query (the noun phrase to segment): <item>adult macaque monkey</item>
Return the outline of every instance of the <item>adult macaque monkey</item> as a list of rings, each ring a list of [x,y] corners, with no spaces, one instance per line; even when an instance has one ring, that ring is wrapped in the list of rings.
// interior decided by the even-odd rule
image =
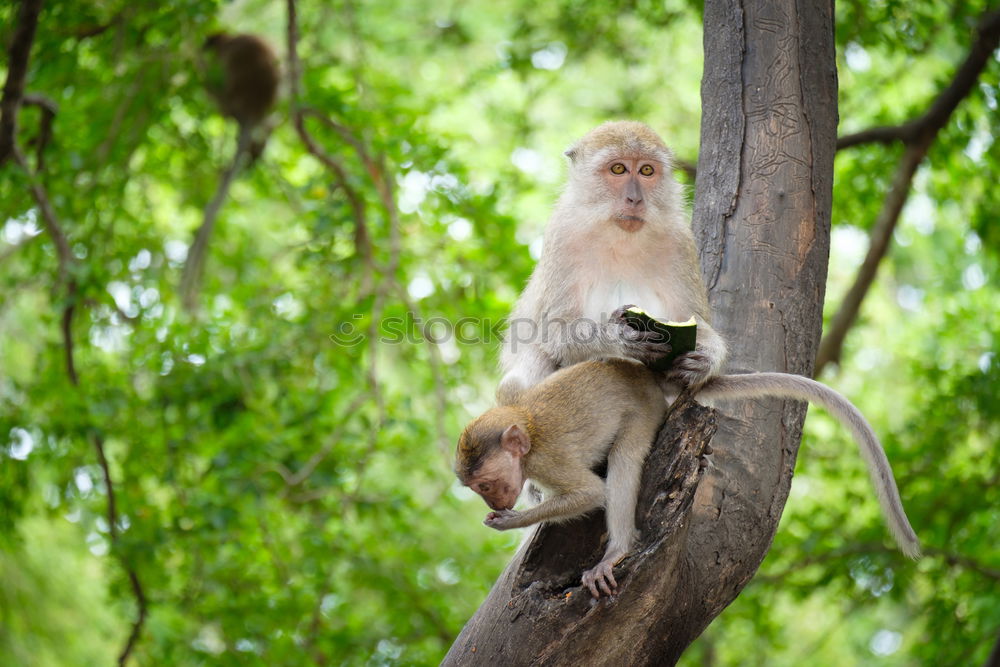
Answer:
[[[649,362],[666,353],[665,346],[623,326],[617,317],[623,304],[637,304],[657,319],[685,321],[694,316],[698,326],[698,349],[677,359],[667,376],[683,385],[698,385],[721,371],[726,351],[724,340],[711,328],[706,291],[699,272],[697,252],[683,204],[681,187],[671,175],[672,155],[657,134],[640,122],[612,122],[598,126],[565,152],[570,159],[569,180],[547,225],[541,257],[510,318],[501,361],[504,376],[497,393],[501,403],[511,400],[518,391],[531,386],[560,367],[603,356],[621,356]]]
[[[206,39],[204,49],[209,54],[206,77],[207,88],[215,99],[222,114],[237,121],[238,126],[237,145],[230,165],[222,175],[216,194],[206,208],[202,223],[189,250],[182,277],[181,292],[185,307],[189,310],[194,309],[208,245],[218,213],[234,178],[242,166],[260,156],[267,138],[267,129],[264,122],[276,99],[280,78],[278,61],[271,47],[260,37],[250,34],[215,33]]]
[[[906,517],[887,460],[878,439],[860,412],[840,394],[809,378],[783,373],[719,374],[725,359],[725,343],[710,325],[706,291],[698,268],[695,244],[682,205],[680,187],[671,176],[671,154],[657,134],[640,122],[611,122],[595,128],[566,152],[571,160],[568,183],[555,208],[546,231],[541,259],[513,311],[500,363],[505,374],[497,391],[499,405],[519,406],[531,388],[559,368],[590,359],[621,356],[650,364],[667,353],[667,346],[651,334],[626,327],[622,317],[624,306],[633,302],[658,319],[684,321],[693,316],[699,325],[697,349],[678,358],[659,383],[670,393],[688,387],[701,398],[780,397],[814,402],[822,405],[850,429],[860,445],[892,534],[906,555],[917,558],[920,544]],[[573,410],[574,419],[583,419],[579,410]],[[580,386],[579,394],[592,391]]]
[[[583,573],[582,582],[594,597],[613,594],[617,587],[612,568],[630,551],[636,539],[635,512],[644,461],[667,409],[657,375],[640,363],[619,358],[582,362],[557,371],[519,394],[512,403],[491,409],[470,423],[459,438],[454,469],[460,481],[484,498],[493,511],[486,516],[485,525],[500,530],[523,527],[543,521],[563,521],[602,507],[606,510],[608,544],[600,563]],[[875,435],[861,414],[842,396],[808,378],[777,373],[714,376],[697,393],[704,398],[792,394],[788,383],[795,387],[795,396],[808,396],[834,412],[848,415],[847,421],[871,464],[872,476],[890,528],[902,550],[912,557],[920,553],[916,538],[904,514],[889,466]],[[528,478],[547,491],[545,501],[521,511],[512,510]],[[592,470],[607,459],[607,480],[603,480]]]

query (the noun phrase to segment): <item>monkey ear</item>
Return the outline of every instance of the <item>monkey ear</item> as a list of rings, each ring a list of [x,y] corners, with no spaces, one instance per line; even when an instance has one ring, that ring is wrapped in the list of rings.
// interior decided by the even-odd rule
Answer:
[[[530,440],[527,433],[517,424],[513,424],[505,430],[501,436],[500,443],[503,449],[516,457],[520,457],[526,455],[530,450]]]
[[[577,154],[577,148],[574,146],[565,151],[564,154],[569,158],[571,162],[575,161]]]

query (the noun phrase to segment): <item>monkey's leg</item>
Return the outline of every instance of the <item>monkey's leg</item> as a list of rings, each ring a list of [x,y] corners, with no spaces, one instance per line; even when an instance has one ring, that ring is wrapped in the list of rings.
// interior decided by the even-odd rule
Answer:
[[[613,574],[613,566],[627,554],[634,544],[638,534],[635,525],[635,511],[641,478],[642,466],[655,434],[655,427],[652,421],[633,419],[624,424],[623,429],[609,453],[606,492],[607,497],[606,516],[608,531],[608,544],[602,560],[593,568],[582,573],[582,582],[590,591],[594,597],[599,597],[601,592],[609,596],[618,589]]]

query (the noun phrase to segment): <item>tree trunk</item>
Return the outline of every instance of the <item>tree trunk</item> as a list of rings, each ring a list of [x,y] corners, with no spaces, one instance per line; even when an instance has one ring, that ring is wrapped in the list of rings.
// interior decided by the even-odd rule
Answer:
[[[705,70],[702,87],[703,117],[694,224],[716,327],[730,344],[730,369],[776,370],[810,376],[820,338],[829,249],[833,162],[836,143],[837,89],[831,0],[782,0],[741,5],[730,0],[708,0],[705,6]],[[727,404],[720,409],[719,430],[712,442],[716,455],[697,491],[687,547],[692,574],[696,635],[731,602],[755,572],[770,547],[787,498],[800,439],[806,405],[791,401],[763,400]]]
[[[579,585],[579,574],[600,558],[603,515],[564,525],[542,527],[524,544],[446,656],[444,665],[545,664],[665,665],[675,663],[683,651],[734,598],[753,575],[770,546],[787,496],[801,433],[804,405],[779,401],[745,401],[725,405],[719,414],[709,465],[701,475],[700,456],[716,428],[716,413],[689,403],[672,412],[646,464],[636,520],[643,534],[635,554],[615,569],[620,595],[595,603]],[[832,172],[837,120],[832,3],[813,0],[769,0],[742,5],[734,0],[705,1],[705,72],[702,85],[703,119],[694,221],[717,327],[730,343],[730,367],[810,374],[819,340],[829,244]]]

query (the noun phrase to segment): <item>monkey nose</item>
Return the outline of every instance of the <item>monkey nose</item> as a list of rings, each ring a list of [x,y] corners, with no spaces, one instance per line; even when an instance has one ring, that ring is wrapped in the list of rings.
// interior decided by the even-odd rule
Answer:
[[[626,188],[625,197],[627,203],[632,206],[636,206],[643,202],[643,198],[642,189],[635,180],[630,180]]]

